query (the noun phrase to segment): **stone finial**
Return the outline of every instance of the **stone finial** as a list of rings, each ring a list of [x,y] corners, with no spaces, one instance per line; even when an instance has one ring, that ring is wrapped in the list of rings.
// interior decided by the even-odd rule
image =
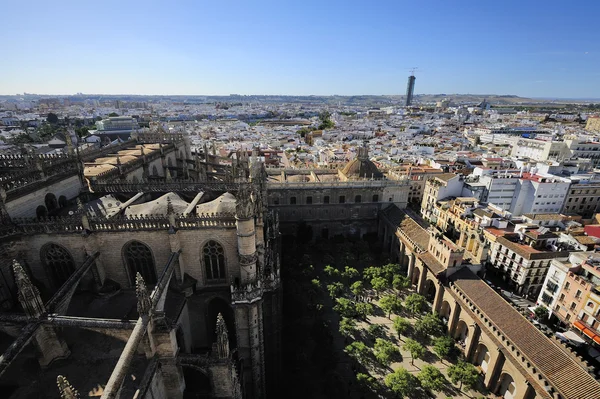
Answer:
[[[18,300],[28,316],[33,317],[38,317],[46,311],[42,301],[37,287],[32,284],[27,274],[19,262],[15,258],[13,261],[13,269],[15,280],[18,290]]]
[[[226,324],[224,318],[220,312],[217,316],[216,326],[217,344],[217,352],[219,358],[229,358],[229,347],[228,332]]]
[[[79,213],[83,213],[84,211],[84,206],[82,201],[80,197],[77,197],[76,200],[77,205],[77,209]]]
[[[174,210],[171,199],[170,197],[167,197],[167,214],[170,215],[175,213]]]
[[[140,316],[149,314],[151,307],[151,302],[149,294],[143,278],[139,272],[136,275],[136,295],[138,299],[137,309]]]
[[[60,375],[57,378],[57,384],[61,399],[79,399],[80,397],[79,393],[68,381],[64,376]]]

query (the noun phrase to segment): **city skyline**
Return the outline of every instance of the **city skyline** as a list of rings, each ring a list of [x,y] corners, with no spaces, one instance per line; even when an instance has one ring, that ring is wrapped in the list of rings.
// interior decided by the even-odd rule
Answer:
[[[6,15],[26,15],[27,19],[11,18],[0,28],[0,34],[9,40],[4,43],[7,60],[0,67],[3,78],[0,94],[32,93],[65,95],[79,92],[91,94],[194,95],[403,95],[409,70],[417,66],[415,95],[449,93],[514,95],[533,98],[596,99],[600,90],[600,53],[598,46],[600,32],[593,29],[593,17],[600,9],[600,5],[587,0],[579,7],[568,8],[556,1],[545,2],[544,7],[508,1],[501,4],[470,3],[459,6],[435,2],[427,4],[385,2],[373,8],[358,2],[320,4],[313,1],[287,6],[272,2],[249,5],[231,2],[226,5],[179,2],[175,5],[134,2],[123,4],[107,2],[100,6],[66,2],[57,5],[40,2],[4,5]]]

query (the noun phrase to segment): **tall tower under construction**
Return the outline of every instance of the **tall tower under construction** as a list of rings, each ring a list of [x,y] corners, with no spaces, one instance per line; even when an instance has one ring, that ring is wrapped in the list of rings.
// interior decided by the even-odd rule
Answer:
[[[405,106],[410,106],[412,102],[414,91],[414,87],[416,78],[415,78],[414,74],[411,74],[408,78],[407,88],[406,93],[406,99]]]

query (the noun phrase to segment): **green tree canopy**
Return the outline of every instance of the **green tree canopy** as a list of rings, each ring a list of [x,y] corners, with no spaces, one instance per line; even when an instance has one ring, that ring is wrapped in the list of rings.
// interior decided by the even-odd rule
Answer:
[[[374,353],[377,360],[383,365],[388,366],[394,358],[397,358],[400,352],[397,346],[388,340],[377,338],[375,342],[374,349]]]
[[[460,383],[459,389],[462,389],[463,385],[468,389],[471,389],[475,387],[477,383],[479,377],[479,373],[475,366],[469,363],[463,361],[459,361],[456,365],[451,365],[448,369],[448,375],[454,384]]]
[[[358,269],[347,266],[345,266],[345,268],[343,272],[341,272],[341,277],[348,283],[353,280],[357,278],[359,275]]]
[[[441,391],[444,387],[447,381],[443,374],[441,373],[439,369],[431,365],[426,365],[422,367],[422,368],[417,377],[420,382],[420,385],[425,389],[435,392]]]
[[[407,338],[403,346],[403,348],[409,352],[410,352],[411,356],[411,364],[414,364],[414,359],[419,359],[423,357],[425,353],[425,347],[418,342],[410,338]]]
[[[352,318],[344,317],[340,320],[339,329],[339,331],[342,336],[347,337],[349,338],[353,336],[357,330],[356,325],[356,320]]]
[[[354,294],[357,300],[363,300],[365,295],[365,291],[364,284],[361,280],[354,282],[350,287],[351,292]]]
[[[407,277],[400,275],[395,275],[393,278],[392,284],[393,288],[399,290],[403,290],[409,287],[410,287],[410,282]]]
[[[401,268],[399,264],[389,263],[383,266],[382,265],[383,272],[383,276],[391,283],[396,275],[400,275],[401,273]]]
[[[433,350],[436,355],[442,360],[448,356],[451,352],[455,345],[453,340],[449,335],[446,335],[435,338],[433,344]]]
[[[395,295],[391,294],[383,296],[379,302],[381,308],[387,313],[387,317],[390,319],[391,313],[398,313],[402,311],[402,301]]]
[[[389,287],[389,283],[387,279],[383,277],[374,277],[371,281],[371,285],[376,292],[381,292],[385,290]]]
[[[336,305],[332,308],[343,317],[356,317],[357,313],[359,313],[357,304],[354,302],[346,298],[336,298]]]
[[[538,321],[542,321],[548,318],[549,314],[548,309],[543,306],[537,306],[534,310],[533,312],[535,316],[535,317]]]
[[[329,294],[332,299],[334,299],[342,295],[344,291],[344,285],[340,282],[335,282],[326,286]]]
[[[298,133],[303,139],[308,133],[312,132],[310,131],[312,130],[306,127],[303,127],[297,131],[297,135]]]
[[[420,319],[415,323],[415,331],[423,336],[439,336],[445,333],[446,327],[443,321],[439,315],[435,313],[428,313]]]
[[[401,335],[405,335],[410,328],[411,327],[411,323],[406,319],[401,317],[396,317],[393,321],[393,326],[399,336]]]
[[[363,277],[365,280],[369,280],[369,281],[376,277],[382,277],[384,276],[384,272],[382,268],[373,266],[372,266],[365,268],[363,271]]]
[[[366,318],[374,313],[374,309],[373,305],[369,303],[362,302],[356,304],[356,310],[359,315],[364,319],[366,319]]]
[[[385,328],[380,324],[370,324],[367,329],[368,333],[373,337],[385,337],[386,335]]]
[[[419,294],[414,293],[409,295],[405,299],[405,307],[413,314],[418,314],[424,311],[427,305],[425,297]]]
[[[359,341],[355,341],[350,344],[346,346],[345,350],[348,355],[352,357],[361,364],[365,364],[369,361],[372,354],[371,350],[362,342]]]
[[[385,385],[393,392],[400,397],[412,397],[415,391],[418,387],[418,380],[404,368],[400,368],[385,377]]]

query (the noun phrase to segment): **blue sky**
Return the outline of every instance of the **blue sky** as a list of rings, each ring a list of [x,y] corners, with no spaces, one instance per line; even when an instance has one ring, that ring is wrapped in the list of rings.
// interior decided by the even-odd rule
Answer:
[[[418,67],[415,93],[444,93],[511,94],[536,97],[600,98],[600,0],[550,1],[533,0],[471,1],[418,1],[235,1],[67,1],[4,1],[0,29],[3,56],[0,65],[0,94],[33,93],[55,94],[92,93],[129,94],[277,94],[303,95],[403,94],[410,67]]]

